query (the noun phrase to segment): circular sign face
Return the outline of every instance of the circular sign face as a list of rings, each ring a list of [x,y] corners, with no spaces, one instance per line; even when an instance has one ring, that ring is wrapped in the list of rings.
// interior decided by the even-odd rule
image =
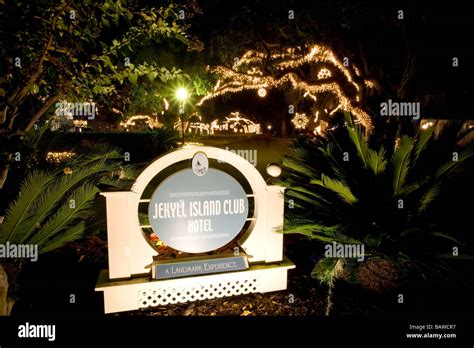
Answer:
[[[239,234],[246,221],[248,213],[248,200],[244,190],[235,178],[220,170],[209,168],[204,175],[196,175],[193,169],[185,169],[170,176],[161,183],[152,195],[148,209],[149,221],[156,235],[167,245],[177,250],[192,253],[200,253],[215,250],[227,244]]]

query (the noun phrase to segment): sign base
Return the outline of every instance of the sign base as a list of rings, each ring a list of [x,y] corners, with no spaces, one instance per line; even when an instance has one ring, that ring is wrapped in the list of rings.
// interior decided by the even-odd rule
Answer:
[[[229,272],[247,270],[249,267],[247,256],[236,256],[231,254],[229,255],[224,255],[204,256],[183,258],[174,260],[155,260],[152,264],[152,279],[160,280],[210,274]]]
[[[287,274],[289,270],[295,268],[294,264],[285,257],[281,262],[269,264],[251,264],[249,269],[238,272],[231,272],[190,277],[151,281],[149,276],[135,277],[124,280],[111,280],[108,270],[101,271],[95,290],[104,293],[104,307],[105,313],[113,313],[166,305],[180,303],[254,293],[264,293],[283,290],[287,289]]]

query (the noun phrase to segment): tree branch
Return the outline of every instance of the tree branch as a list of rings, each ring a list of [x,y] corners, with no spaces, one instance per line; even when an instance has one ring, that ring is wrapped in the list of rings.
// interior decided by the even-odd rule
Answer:
[[[44,113],[59,99],[59,95],[57,95],[49,97],[39,110],[37,111],[23,130],[25,131],[23,132],[28,132]]]
[[[27,94],[32,84],[41,76],[43,69],[43,64],[49,50],[51,46],[55,32],[57,21],[59,17],[63,12],[66,8],[70,6],[71,2],[69,2],[62,7],[54,16],[51,21],[51,31],[47,41],[37,62],[33,71],[34,71],[26,81],[23,87],[18,93],[14,92],[7,99],[8,103],[12,104],[16,106],[20,103]]]

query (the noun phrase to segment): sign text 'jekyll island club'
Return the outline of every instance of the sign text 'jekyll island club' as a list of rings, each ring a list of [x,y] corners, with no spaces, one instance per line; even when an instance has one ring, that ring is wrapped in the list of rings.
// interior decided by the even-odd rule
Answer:
[[[236,179],[223,171],[209,167],[208,159],[203,152],[197,152],[193,158],[192,163],[192,168],[182,170],[166,178],[153,193],[149,204],[148,213],[151,226],[157,236],[168,246],[179,251],[196,254],[210,252],[229,244],[242,230],[247,219],[248,213],[248,199],[245,191]],[[248,262],[246,256],[232,255],[212,255],[214,256],[193,257],[177,260],[155,260],[152,269],[152,276],[156,279],[161,279],[242,270],[248,268]]]

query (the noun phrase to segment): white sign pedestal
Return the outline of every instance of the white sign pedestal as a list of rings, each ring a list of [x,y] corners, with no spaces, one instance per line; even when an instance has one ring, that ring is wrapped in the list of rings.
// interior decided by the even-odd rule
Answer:
[[[234,153],[214,147],[190,147],[180,149],[167,154],[155,161],[141,173],[130,191],[122,192],[106,192],[101,194],[106,197],[109,269],[102,271],[95,290],[104,292],[105,313],[125,311],[148,307],[250,293],[284,290],[287,288],[287,270],[294,268],[294,264],[283,256],[283,235],[277,231],[283,228],[284,198],[284,187],[267,185],[262,177],[252,164]],[[239,241],[249,258],[250,268],[242,271],[163,280],[151,280],[148,275],[153,257],[158,254],[147,242],[143,236],[138,217],[138,208],[143,192],[151,180],[161,171],[178,162],[191,159],[196,152],[204,152],[209,159],[223,160],[239,170],[250,185],[255,202],[254,215],[244,239]]]

